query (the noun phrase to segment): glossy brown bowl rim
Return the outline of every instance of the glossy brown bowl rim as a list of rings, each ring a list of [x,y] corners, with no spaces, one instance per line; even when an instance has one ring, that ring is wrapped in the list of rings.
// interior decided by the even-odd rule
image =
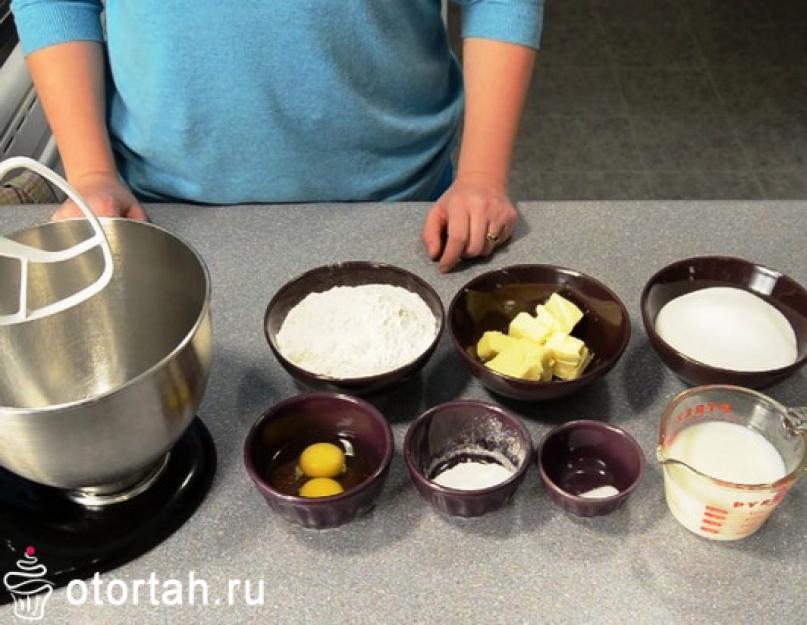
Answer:
[[[793,363],[780,368],[752,371],[742,371],[722,368],[713,366],[694,359],[674,348],[657,333],[654,326],[655,318],[651,323],[647,308],[650,289],[658,284],[659,277],[665,272],[686,264],[707,261],[730,262],[738,263],[776,275],[777,279],[785,278],[807,295],[807,289],[794,279],[788,275],[759,263],[738,257],[722,255],[705,255],[682,259],[671,263],[656,271],[646,283],[642,291],[640,299],[640,307],[643,325],[646,333],[651,339],[659,342],[673,355],[693,367],[698,367],[721,375],[743,377],[754,377],[762,375],[782,375],[796,370],[807,362],[807,352]],[[769,303],[768,299],[763,294],[735,282],[715,280],[729,286],[752,293]]]
[[[488,494],[496,492],[518,482],[527,473],[534,454],[534,446],[530,433],[519,419],[496,404],[479,400],[454,400],[436,405],[428,409],[418,416],[410,425],[404,438],[403,451],[404,461],[410,473],[417,476],[419,482],[435,492],[454,497],[475,499],[480,495]],[[501,482],[487,488],[470,490],[447,487],[436,483],[429,479],[417,466],[412,448],[412,438],[416,429],[420,428],[424,422],[439,413],[448,409],[467,407],[466,406],[480,407],[504,417],[506,421],[515,427],[525,443],[526,451],[525,459],[516,469],[512,476]]]
[[[455,307],[458,303],[461,295],[476,282],[495,274],[510,270],[516,270],[534,268],[547,268],[560,273],[573,274],[578,277],[591,281],[604,290],[619,307],[623,321],[622,328],[621,344],[613,356],[598,367],[585,372],[579,377],[573,380],[554,380],[550,381],[528,380],[507,375],[488,369],[491,375],[507,381],[515,381],[534,390],[551,387],[572,387],[595,379],[603,373],[601,370],[614,364],[621,358],[629,343],[632,331],[632,326],[629,313],[624,304],[612,289],[599,280],[583,272],[558,265],[548,264],[531,264],[527,263],[511,265],[485,272],[473,278],[459,288],[453,297],[448,309],[449,333],[453,344],[463,360],[471,365],[485,367],[483,363],[469,356],[456,337],[451,321]]]
[[[315,392],[308,392],[289,397],[273,405],[263,412],[251,427],[244,442],[243,451],[244,464],[248,474],[260,491],[274,499],[288,504],[317,507],[346,501],[368,488],[379,479],[390,466],[394,453],[394,438],[389,423],[382,413],[371,404],[362,399],[341,393]],[[255,466],[251,452],[252,445],[262,425],[281,411],[292,405],[313,399],[326,399],[347,402],[359,407],[369,416],[382,424],[385,434],[386,449],[383,457],[377,468],[361,482],[339,494],[314,498],[303,497],[296,495],[289,495],[274,488],[263,478]]]
[[[605,503],[629,497],[636,489],[644,477],[646,461],[643,449],[636,439],[621,427],[605,422],[587,419],[578,419],[557,426],[549,430],[542,438],[536,450],[536,462],[541,477],[545,485],[549,485],[558,494],[576,503],[596,504],[600,502]],[[586,498],[571,493],[565,490],[549,477],[544,468],[543,461],[543,449],[550,437],[562,432],[581,427],[586,427],[594,425],[597,430],[604,429],[627,440],[637,453],[640,461],[639,471],[637,476],[630,486],[620,491],[616,494],[605,497],[593,498]]]
[[[435,289],[421,277],[406,269],[386,263],[371,261],[343,261],[314,267],[285,282],[275,293],[267,304],[263,318],[263,334],[276,358],[299,376],[314,379],[320,382],[337,386],[342,385],[358,386],[377,382],[382,377],[393,378],[404,373],[422,357],[435,349],[444,331],[446,318],[446,313],[441,298]],[[437,330],[434,338],[427,348],[410,361],[394,369],[373,375],[348,378],[339,378],[316,373],[302,368],[285,358],[268,330],[268,324],[270,313],[282,295],[296,283],[315,273],[333,269],[344,268],[384,269],[402,274],[416,282],[433,296],[439,307]],[[380,284],[390,284],[385,282]]]

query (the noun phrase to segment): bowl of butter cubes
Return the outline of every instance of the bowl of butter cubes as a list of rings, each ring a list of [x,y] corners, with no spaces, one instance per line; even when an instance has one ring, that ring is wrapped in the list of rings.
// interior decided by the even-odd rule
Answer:
[[[624,352],[630,338],[630,318],[624,305],[614,292],[598,280],[575,270],[546,264],[527,264],[509,266],[482,274],[464,285],[453,298],[448,313],[450,334],[456,348],[474,376],[491,392],[515,399],[533,401],[553,400],[570,394],[601,377],[612,369]]]

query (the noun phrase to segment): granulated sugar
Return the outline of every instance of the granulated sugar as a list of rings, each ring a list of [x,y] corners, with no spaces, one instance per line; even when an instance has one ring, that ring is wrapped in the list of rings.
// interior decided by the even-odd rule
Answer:
[[[654,323],[657,332],[670,346],[691,358],[710,366],[737,371],[765,371],[789,366],[798,360],[798,345],[794,330],[787,318],[776,308],[755,294],[734,287],[709,287],[673,299],[661,308]]]
[[[394,370],[414,360],[428,348],[437,334],[437,320],[423,299],[407,289],[386,284],[373,284],[353,287],[335,287],[325,292],[309,294],[288,313],[277,336],[278,348],[284,357],[306,371],[336,378],[354,378],[375,375]]]

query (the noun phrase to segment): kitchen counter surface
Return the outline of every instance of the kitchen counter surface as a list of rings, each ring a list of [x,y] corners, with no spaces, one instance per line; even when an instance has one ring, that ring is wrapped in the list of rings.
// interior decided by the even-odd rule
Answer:
[[[102,576],[103,580],[174,579],[187,581],[190,572],[210,585],[209,605],[170,606],[133,605],[69,606],[64,589],[52,593],[44,623],[96,624],[391,623],[541,623],[545,624],[624,623],[748,623],[805,624],[807,616],[803,593],[807,572],[807,481],[797,485],[767,524],[752,538],[732,543],[710,542],[687,532],[668,512],[654,452],[660,413],[684,384],[665,368],[650,347],[641,324],[638,301],[644,283],[660,266],[693,255],[728,254],[761,262],[807,284],[807,202],[521,203],[522,218],[515,241],[486,262],[471,263],[454,273],[441,276],[422,251],[418,235],[427,205],[240,206],[236,207],[148,206],[154,221],[187,239],[208,262],[213,281],[214,365],[200,414],[215,438],[219,456],[218,472],[209,496],[194,517],[173,536],[145,556]],[[419,378],[372,399],[393,424],[397,449],[389,479],[373,513],[341,529],[320,532],[289,525],[271,512],[245,475],[241,453],[247,430],[266,407],[300,391],[271,355],[261,329],[266,302],[284,282],[317,265],[349,259],[382,260],[414,271],[435,286],[446,307],[461,284],[488,269],[514,263],[547,262],[578,269],[602,280],[622,298],[631,313],[633,338],[613,372],[576,396],[548,404],[523,404],[491,396],[466,372],[446,336]],[[611,516],[586,520],[567,515],[547,499],[533,467],[510,505],[488,516],[470,520],[442,517],[419,498],[405,471],[400,450],[408,423],[427,407],[456,398],[479,398],[496,402],[522,417],[536,442],[556,423],[579,418],[605,419],[626,429],[639,440],[648,461],[645,478],[626,506]],[[765,392],[787,405],[807,404],[807,370]],[[0,208],[3,233],[46,220],[49,208]],[[249,606],[241,593],[233,606],[225,606],[229,579],[251,581],[254,599],[261,581],[266,585],[263,606]],[[10,605],[0,608],[2,622],[15,622]]]

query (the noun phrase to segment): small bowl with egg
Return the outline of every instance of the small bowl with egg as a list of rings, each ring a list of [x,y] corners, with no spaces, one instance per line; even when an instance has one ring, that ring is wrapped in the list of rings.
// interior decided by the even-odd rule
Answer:
[[[664,267],[649,279],[641,294],[641,310],[644,327],[651,345],[661,359],[679,378],[691,385],[726,384],[761,389],[779,382],[791,375],[807,362],[807,290],[790,277],[762,265],[738,258],[721,256],[706,256],[681,260]]]
[[[452,516],[475,517],[500,508],[510,499],[524,479],[532,456],[532,443],[529,433],[520,421],[497,406],[481,401],[464,400],[445,403],[431,408],[416,419],[407,431],[404,444],[404,459],[408,472],[420,495],[440,511]]]
[[[286,520],[308,528],[323,529],[341,526],[371,509],[383,488],[394,452],[394,442],[389,423],[378,410],[363,400],[345,395],[325,393],[310,393],[291,397],[273,406],[258,419],[247,436],[244,447],[244,463],[249,476],[270,507]]]
[[[435,350],[444,326],[445,316],[441,298],[430,285],[413,273],[391,265],[362,261],[353,261],[327,265],[312,269],[282,286],[268,304],[264,319],[264,332],[271,350],[282,367],[298,382],[311,389],[362,395],[372,393],[411,377],[423,367]]]
[[[541,481],[551,500],[565,510],[577,516],[590,517],[609,514],[624,504],[637,487],[644,473],[645,459],[641,448],[634,438],[620,428],[606,423],[587,420],[577,420],[558,426],[545,435],[537,449],[537,464]]]
[[[605,375],[612,369],[624,352],[629,340],[631,327],[627,310],[615,293],[599,281],[578,271],[552,265],[535,264],[510,266],[485,273],[473,279],[460,289],[451,302],[448,314],[450,334],[457,351],[472,373],[489,391],[515,399],[535,401],[553,400],[573,393]]]

